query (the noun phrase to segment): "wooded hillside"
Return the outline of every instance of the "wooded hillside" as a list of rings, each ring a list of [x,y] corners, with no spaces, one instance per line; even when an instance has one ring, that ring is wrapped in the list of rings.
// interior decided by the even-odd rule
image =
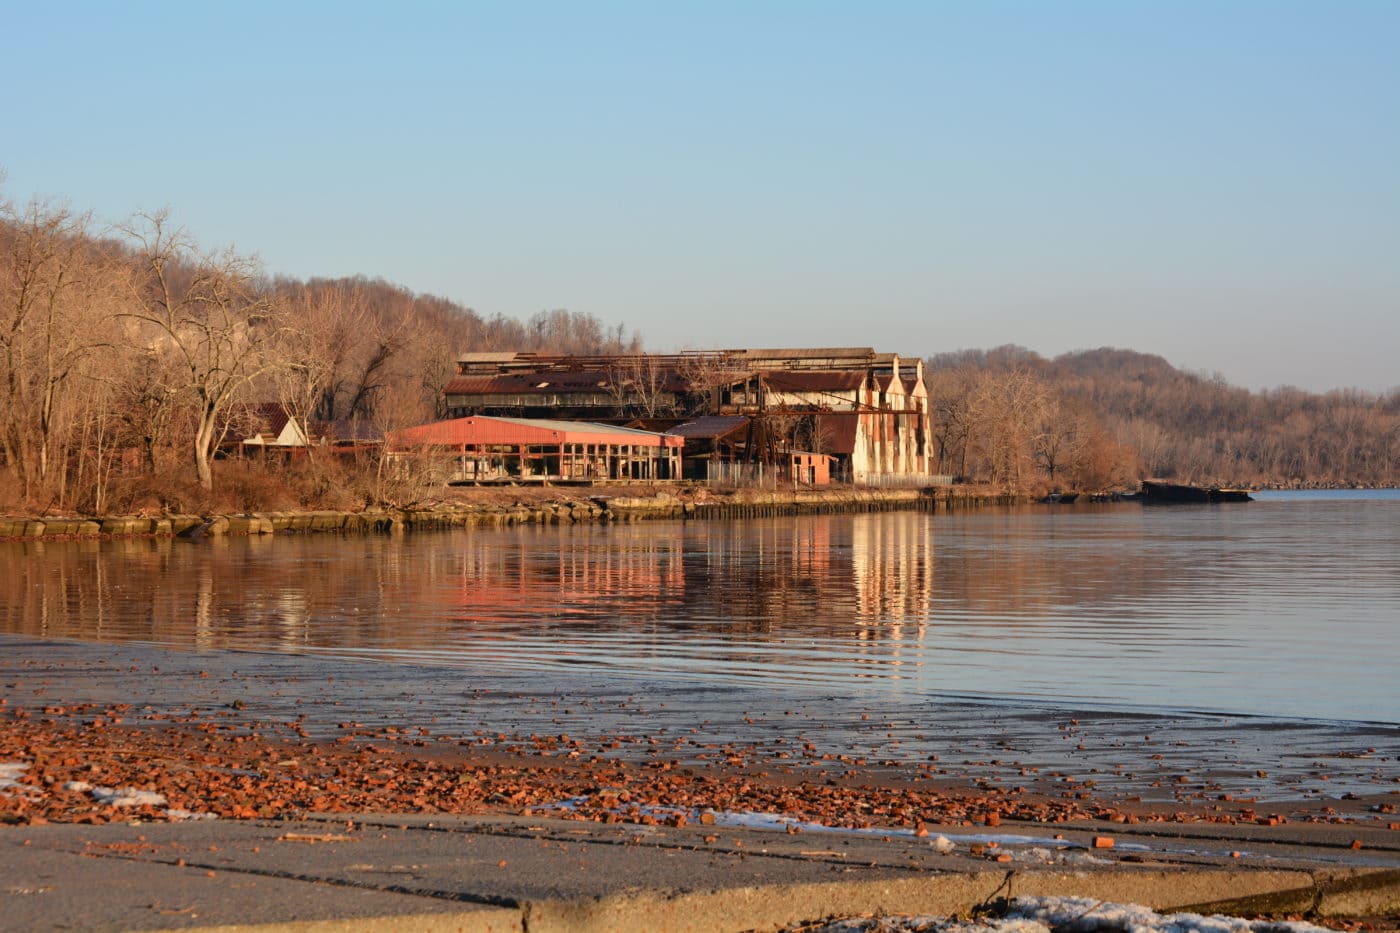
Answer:
[[[1074,352],[1048,359],[1021,347],[1006,346],[986,351],[964,351],[936,356],[927,361],[936,435],[944,447],[946,470],[1001,480],[1008,447],[1029,475],[1093,490],[1100,478],[1128,470],[1144,476],[1192,482],[1249,485],[1395,485],[1400,482],[1400,387],[1381,395],[1348,389],[1319,394],[1288,387],[1256,392],[1227,384],[1221,376],[1183,372],[1156,355],[1110,348]],[[1082,470],[1082,483],[1064,482],[1063,469]],[[1021,400],[1011,408],[995,405],[1014,389]]]
[[[375,279],[267,279],[253,260],[232,251],[207,251],[165,214],[142,215],[109,229],[98,229],[91,216],[47,201],[20,207],[0,200],[0,509],[117,512],[156,505],[192,509],[208,504],[213,490],[213,460],[221,445],[259,432],[259,413],[277,408],[301,422],[333,423],[348,435],[381,435],[385,429],[428,421],[441,414],[441,389],[461,349],[528,349],[599,354],[637,348],[637,340],[589,315],[556,309],[525,320],[481,316],[467,306]],[[384,498],[382,470],[371,476],[344,475],[341,464],[326,462],[295,477],[302,487],[282,491],[284,505],[321,504],[334,490],[352,503]],[[227,469],[223,503],[238,508],[264,495],[268,471]]]
[[[313,456],[294,471],[221,464],[220,497],[214,501],[214,459],[221,446],[264,430],[259,420],[270,408],[351,439],[442,416],[443,387],[461,350],[546,350],[576,355],[640,351],[640,338],[589,315],[556,309],[523,320],[481,314],[456,302],[374,279],[268,279],[247,255],[205,249],[165,214],[141,215],[113,228],[98,228],[91,216],[48,201],[19,206],[0,200],[0,510],[114,513],[146,508],[349,506],[394,498],[382,466]],[[935,356],[927,362],[938,471],[1027,492],[1058,488],[1093,491],[1133,486],[1143,476],[1235,484],[1394,485],[1400,482],[1400,389],[1378,396],[1348,389],[1319,395],[1295,389],[1252,392],[1175,368],[1157,356],[1104,348],[1047,359],[1016,346]]]

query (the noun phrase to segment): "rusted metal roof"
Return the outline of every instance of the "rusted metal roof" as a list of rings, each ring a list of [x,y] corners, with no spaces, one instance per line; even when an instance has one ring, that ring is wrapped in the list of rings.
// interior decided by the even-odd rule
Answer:
[[[829,453],[849,455],[855,451],[858,426],[862,414],[855,412],[838,412],[834,413],[822,413],[816,416],[816,430],[822,446]]]
[[[466,352],[459,355],[458,359],[460,363],[472,364],[481,363],[504,363],[514,361],[520,354],[515,351],[489,351],[487,352]]]
[[[880,390],[888,393],[895,387],[896,379],[893,374],[885,374],[874,377]],[[916,386],[917,382],[917,377],[900,377],[898,381],[899,386],[903,389],[906,394]]]
[[[465,395],[596,394],[601,392],[626,393],[634,391],[653,391],[681,393],[688,389],[685,380],[675,371],[659,370],[652,372],[619,368],[614,370],[555,370],[455,377],[444,387],[445,394]]]
[[[537,393],[585,393],[590,394],[608,390],[611,381],[607,373],[598,371],[580,372],[555,372],[458,377],[449,381],[444,389],[445,394],[464,395],[519,395]]]
[[[847,392],[861,388],[865,382],[865,371],[847,371],[769,371],[761,374],[764,381],[771,390],[781,392]]]
[[[868,387],[894,392],[894,372],[901,368],[897,353],[877,353],[870,347],[820,347],[689,351],[678,354],[634,354],[575,356],[530,351],[463,354],[459,360],[459,374],[444,386],[444,394],[466,399],[456,404],[474,407],[574,408],[612,403],[620,410],[638,408],[638,398],[683,397],[708,385],[707,375],[724,375],[723,382],[734,384],[760,374],[771,392],[830,396],[831,407],[843,407],[840,401]],[[900,384],[909,394],[918,378],[900,373]]]
[[[289,422],[290,418],[285,406],[279,402],[263,402],[248,406],[246,413],[254,427],[254,433],[265,434],[275,437],[280,434]]]
[[[665,447],[683,446],[683,439],[662,434],[603,424],[542,419],[500,418],[472,416],[432,423],[400,430],[391,435],[393,444],[401,446],[436,445],[446,446],[485,445],[533,446],[578,443]]]
[[[726,436],[747,427],[750,418],[742,416],[703,416],[686,423],[679,425],[667,432],[671,435],[693,440],[715,439]]]
[[[868,360],[876,354],[872,347],[840,347],[838,348],[768,348],[735,350],[723,352],[750,359],[769,359],[773,360],[790,359]]]
[[[444,394],[492,394],[499,376],[470,376],[453,378],[444,387]]]

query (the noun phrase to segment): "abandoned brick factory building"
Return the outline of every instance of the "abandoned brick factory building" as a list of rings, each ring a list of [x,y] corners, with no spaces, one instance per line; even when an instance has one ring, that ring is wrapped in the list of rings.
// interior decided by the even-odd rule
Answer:
[[[608,356],[570,356],[527,352],[467,353],[459,357],[456,376],[443,388],[450,420],[398,433],[404,447],[435,447],[460,461],[457,480],[601,478],[696,479],[739,481],[769,478],[816,484],[832,481],[877,485],[927,485],[943,479],[930,475],[930,418],[922,361],[862,348],[724,350]]]

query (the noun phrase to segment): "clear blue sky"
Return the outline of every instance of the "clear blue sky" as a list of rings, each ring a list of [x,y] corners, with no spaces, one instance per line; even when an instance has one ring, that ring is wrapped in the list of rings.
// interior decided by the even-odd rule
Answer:
[[[9,199],[54,194],[107,220],[166,205],[203,242],[258,254],[270,271],[301,276],[367,273],[509,316],[564,306],[638,329],[653,349],[754,345],[872,345],[913,355],[1015,342],[1047,354],[1107,344],[1158,353],[1184,368],[1219,371],[1240,385],[1400,386],[1400,2],[542,3],[0,3],[7,38],[0,56],[0,159]]]

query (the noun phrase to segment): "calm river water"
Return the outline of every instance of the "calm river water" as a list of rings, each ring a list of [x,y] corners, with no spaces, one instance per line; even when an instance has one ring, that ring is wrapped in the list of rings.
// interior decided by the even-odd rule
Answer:
[[[761,685],[765,690],[899,696],[1023,700],[1097,708],[1183,710],[1400,724],[1400,492],[1274,493],[1244,505],[1154,507],[1126,504],[803,517],[745,522],[652,523],[419,533],[397,538],[327,536],[0,544],[0,632],[96,642],[138,642],[182,649],[293,652],[499,674],[638,680],[677,689]]]

